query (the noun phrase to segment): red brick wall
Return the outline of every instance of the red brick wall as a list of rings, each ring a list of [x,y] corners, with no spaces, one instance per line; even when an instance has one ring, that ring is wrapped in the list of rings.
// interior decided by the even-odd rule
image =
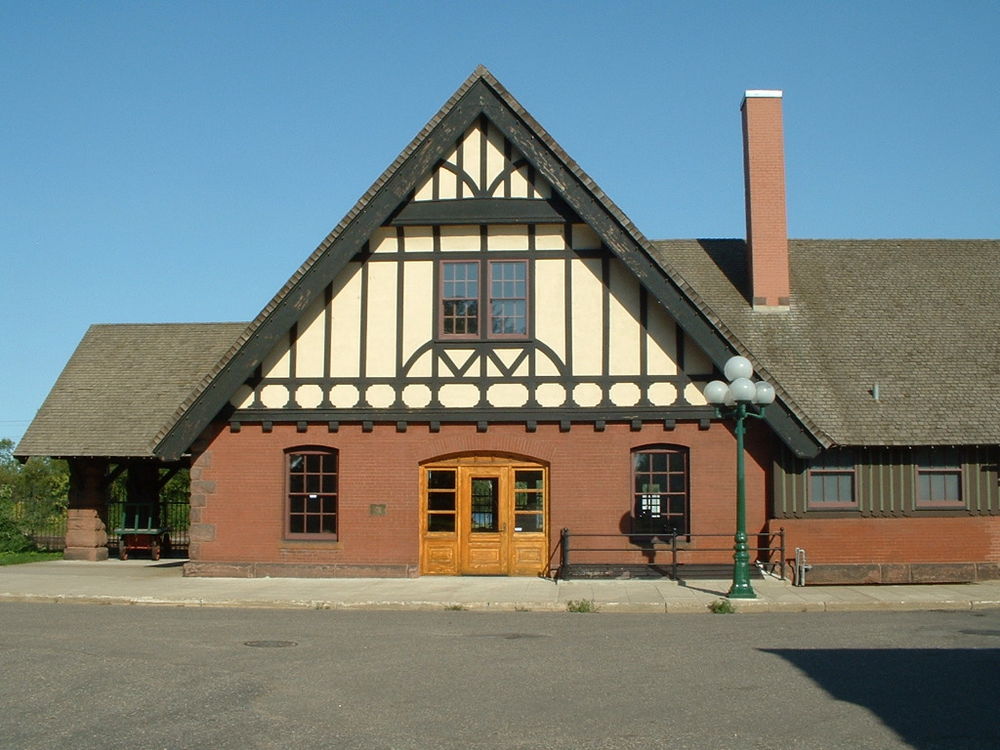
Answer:
[[[513,454],[547,463],[550,468],[550,547],[556,553],[560,529],[567,527],[576,532],[620,534],[631,510],[631,449],[646,445],[666,443],[690,448],[692,534],[732,534],[735,522],[735,438],[725,425],[713,423],[709,430],[700,430],[697,424],[678,424],[673,431],[652,423],[635,432],[626,424],[608,424],[605,432],[596,432],[591,424],[573,425],[570,432],[560,432],[558,425],[540,424],[536,433],[527,433],[523,425],[491,425],[486,433],[477,433],[475,425],[442,425],[440,433],[431,434],[426,425],[411,425],[405,433],[396,432],[395,425],[376,425],[372,433],[364,433],[359,425],[342,425],[338,433],[329,433],[325,425],[310,425],[306,433],[298,433],[294,425],[275,425],[271,433],[264,433],[259,425],[244,425],[238,434],[225,429],[206,436],[205,449],[197,454],[192,471],[192,560],[205,561],[358,565],[417,566],[419,557],[419,465],[431,459],[471,452]],[[340,540],[335,543],[283,539],[284,450],[305,445],[332,446],[340,451]],[[753,532],[765,527],[766,469],[772,463],[765,434],[751,428],[747,466],[748,528]],[[732,553],[724,551],[710,556],[699,556],[698,562],[726,562]],[[728,547],[731,541],[721,538],[702,542],[702,546]],[[385,504],[385,515],[370,515],[370,504]],[[620,562],[642,562],[641,557]]]
[[[792,556],[796,547],[805,548],[810,564],[893,563],[942,563],[976,561],[1000,562],[1000,517],[973,517],[777,519],[771,521],[771,529],[785,527],[788,556]]]

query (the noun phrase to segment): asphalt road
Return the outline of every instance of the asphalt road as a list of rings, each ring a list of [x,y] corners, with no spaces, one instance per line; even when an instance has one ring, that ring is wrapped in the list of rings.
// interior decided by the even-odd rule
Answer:
[[[0,603],[0,745],[4,748],[448,748],[696,748],[756,750],[767,748],[905,748],[961,750],[1000,748],[1000,611],[671,616],[617,614],[246,610]]]

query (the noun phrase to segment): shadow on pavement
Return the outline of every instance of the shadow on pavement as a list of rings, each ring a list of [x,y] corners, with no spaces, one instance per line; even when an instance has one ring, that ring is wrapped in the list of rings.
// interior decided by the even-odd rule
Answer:
[[[833,697],[868,709],[916,750],[975,750],[1000,748],[1000,723],[997,716],[997,697],[1000,692],[1000,649],[761,649],[783,658],[795,666]]]

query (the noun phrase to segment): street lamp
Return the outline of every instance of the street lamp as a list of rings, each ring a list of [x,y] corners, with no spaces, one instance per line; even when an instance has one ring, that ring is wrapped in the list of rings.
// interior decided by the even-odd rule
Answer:
[[[744,463],[744,420],[748,417],[763,418],[765,407],[775,401],[774,387],[763,381],[752,382],[753,368],[749,360],[741,356],[729,358],[724,367],[724,375],[729,382],[714,380],[706,385],[703,392],[707,402],[715,407],[717,418],[735,418],[735,434],[737,442],[737,466],[736,533],[734,539],[734,555],[733,582],[727,597],[741,599],[755,599],[756,595],[750,583],[749,554],[747,541]]]

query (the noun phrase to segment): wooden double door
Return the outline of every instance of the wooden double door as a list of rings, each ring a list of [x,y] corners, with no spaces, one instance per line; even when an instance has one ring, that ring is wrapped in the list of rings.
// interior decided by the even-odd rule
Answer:
[[[547,470],[543,465],[500,457],[476,456],[428,465],[421,468],[421,491],[422,497],[421,572],[425,574],[463,575],[536,575],[545,572],[548,554],[547,513]]]

